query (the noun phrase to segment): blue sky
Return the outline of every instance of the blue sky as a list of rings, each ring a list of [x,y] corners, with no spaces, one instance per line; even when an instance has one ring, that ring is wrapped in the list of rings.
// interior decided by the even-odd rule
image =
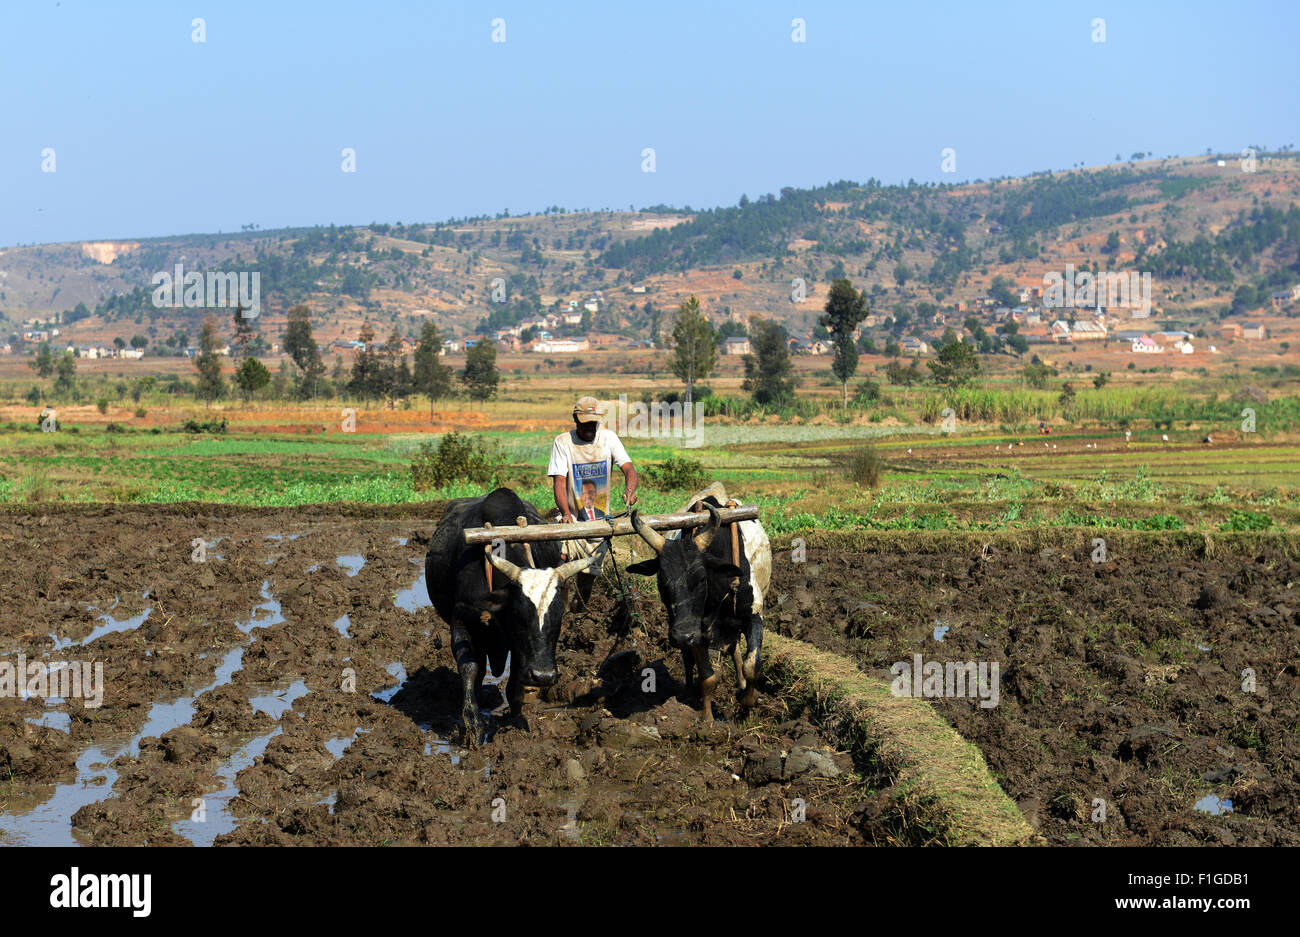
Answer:
[[[7,0],[0,16],[0,245],[149,236],[314,224],[435,221],[462,215],[531,212],[552,204],[591,209],[667,204],[709,207],[760,194],[841,179],[955,181],[1099,164],[1139,151],[1175,156],[1299,142],[1300,4],[1284,0],[1236,5],[1219,2],[868,3],[864,2],[596,3],[316,1],[312,3]],[[956,151],[956,174],[940,171],[945,146]],[[193,18],[205,19],[206,42],[192,42]],[[344,147],[356,152],[356,173],[342,172]],[[806,42],[792,42],[794,18],[804,20]],[[493,42],[493,19],[505,19],[505,42]],[[646,147],[655,150],[655,172],[641,171]],[[1105,42],[1093,42],[1094,19],[1105,19]],[[53,148],[55,172],[41,172],[46,148]]]

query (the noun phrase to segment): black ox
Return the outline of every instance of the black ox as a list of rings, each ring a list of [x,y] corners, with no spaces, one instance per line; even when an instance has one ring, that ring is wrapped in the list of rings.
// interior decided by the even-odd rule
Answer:
[[[506,544],[503,557],[480,546],[465,546],[462,534],[468,528],[511,526],[522,515],[531,525],[543,522],[536,509],[507,488],[499,488],[482,497],[457,499],[450,503],[434,531],[426,557],[425,574],[430,601],[451,630],[452,650],[463,685],[462,724],[466,739],[477,745],[483,729],[478,700],[487,662],[496,674],[502,674],[508,652],[511,656],[511,672],[506,691],[513,718],[521,711],[524,686],[551,686],[556,680],[555,649],[567,600],[566,581],[596,561],[599,555],[563,563],[558,542],[541,542],[530,544],[535,568],[530,568],[522,544]],[[486,556],[496,571],[489,590],[484,562]]]
[[[766,533],[756,520],[737,523],[737,543],[734,552],[730,527],[720,535],[719,501],[710,495],[701,502],[711,515],[708,525],[695,531],[683,531],[680,539],[667,538],[649,526],[634,510],[630,515],[637,532],[658,556],[628,567],[632,573],[657,576],[658,591],[668,613],[670,644],[681,651],[686,683],[692,684],[694,667],[699,666],[699,683],[704,721],[712,722],[712,699],[718,678],[710,662],[709,648],[725,648],[736,667],[739,704],[746,710],[757,703],[756,678],[761,668],[762,602],[771,577],[771,549]],[[747,643],[743,661],[738,640],[743,633]]]

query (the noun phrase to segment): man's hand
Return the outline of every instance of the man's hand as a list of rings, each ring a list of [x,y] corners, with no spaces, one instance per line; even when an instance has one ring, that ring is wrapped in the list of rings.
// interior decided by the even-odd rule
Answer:
[[[636,504],[637,500],[636,489],[633,487],[624,490],[623,499],[626,506],[630,507]]]
[[[562,515],[561,520],[562,523],[577,523],[575,518],[572,514],[566,513]]]

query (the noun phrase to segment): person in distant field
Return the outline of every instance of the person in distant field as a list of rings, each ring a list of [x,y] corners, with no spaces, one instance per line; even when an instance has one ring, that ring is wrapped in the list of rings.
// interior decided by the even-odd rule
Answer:
[[[585,520],[606,518],[609,513],[612,467],[617,465],[624,475],[623,502],[629,507],[635,504],[639,477],[621,441],[615,433],[601,425],[604,412],[595,396],[583,396],[577,400],[572,412],[574,428],[555,437],[547,473],[552,479],[555,502],[562,522],[572,523],[578,520],[575,511]],[[577,576],[579,592],[584,602],[588,599],[596,576],[602,571],[600,562]],[[597,540],[584,542],[593,551],[601,542]]]
[[[595,506],[597,487],[593,481],[585,480],[582,487],[582,499],[583,507],[579,510],[580,520],[597,520],[606,518],[606,513]]]

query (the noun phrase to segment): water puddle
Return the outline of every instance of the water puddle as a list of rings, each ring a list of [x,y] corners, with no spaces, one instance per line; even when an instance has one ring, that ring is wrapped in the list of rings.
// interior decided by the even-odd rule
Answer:
[[[70,714],[56,711],[47,711],[39,717],[27,717],[25,721],[31,724],[51,728],[70,734],[71,726]],[[47,699],[47,703],[52,701]]]
[[[257,605],[254,610],[254,616],[246,623],[237,623],[238,629],[245,634],[250,634],[254,629],[269,627],[286,621],[282,613],[281,603],[269,592],[269,580],[264,580],[261,590],[261,595],[265,601]],[[260,619],[257,617],[257,613],[262,611],[269,612],[269,617]]]
[[[431,607],[425,580],[425,574],[421,573],[410,587],[397,591],[394,595],[394,605],[398,608],[408,612],[415,613],[424,608]]]
[[[230,813],[229,805],[238,792],[235,778],[239,772],[253,764],[255,759],[263,755],[269,742],[281,733],[282,729],[278,726],[272,732],[249,741],[219,768],[217,774],[225,783],[220,790],[206,795],[202,798],[202,807],[191,813],[190,818],[173,823],[173,831],[187,838],[197,846],[211,846],[217,836],[234,831],[238,820]]]
[[[408,675],[403,665],[399,661],[387,665],[386,671],[397,680],[396,684],[371,694],[373,698],[385,703],[390,702],[395,695],[404,687],[408,679]]]
[[[943,642],[945,635],[951,630],[951,626],[942,624],[936,624],[933,629],[933,639],[938,642]]]
[[[263,711],[278,721],[286,711],[291,709],[296,701],[310,692],[303,680],[297,680],[285,690],[273,690],[251,697],[250,702],[254,711]]]
[[[90,634],[79,642],[71,638],[59,638],[51,631],[50,636],[54,642],[53,652],[58,653],[74,645],[85,646],[105,635],[135,630],[144,623],[152,612],[151,607],[138,615],[120,620],[113,617],[111,613],[118,605],[118,598],[115,597],[113,605],[107,612],[96,617],[105,623],[93,629]],[[147,598],[149,593],[148,589],[141,598]],[[96,606],[89,606],[87,610],[93,610]]]
[[[352,638],[348,631],[351,626],[350,614],[345,614],[333,623],[333,627],[345,638]]]
[[[355,577],[366,563],[365,557],[360,554],[349,554],[336,556],[336,564],[344,568],[349,577]]]
[[[1194,806],[1195,810],[1213,815],[1220,815],[1233,812],[1233,806],[1231,800],[1225,799],[1221,799],[1212,794],[1208,794],[1200,800]]]
[[[336,760],[341,759],[346,751],[357,739],[361,734],[366,734],[370,731],[359,727],[352,732],[350,736],[340,736],[329,739],[324,744],[326,748]]]
[[[123,754],[138,758],[140,742],[145,738],[158,737],[191,721],[196,710],[196,700],[205,693],[231,682],[235,673],[241,669],[246,644],[226,650],[210,684],[170,702],[154,702],[142,728],[133,735],[106,739],[91,745],[76,761],[75,777],[66,782],[40,788],[29,798],[10,798],[7,814],[0,814],[0,840],[11,839],[23,844],[46,846],[72,846],[80,844],[71,827],[71,818],[81,807],[108,799],[119,774],[110,765]],[[264,581],[261,592],[264,601],[256,606],[252,618],[235,626],[244,634],[285,621],[280,604],[269,591],[269,581]],[[272,695],[266,703],[265,711],[271,712],[283,701]],[[41,718],[56,721],[65,714],[48,712]],[[300,684],[295,684],[283,693],[293,696]]]

